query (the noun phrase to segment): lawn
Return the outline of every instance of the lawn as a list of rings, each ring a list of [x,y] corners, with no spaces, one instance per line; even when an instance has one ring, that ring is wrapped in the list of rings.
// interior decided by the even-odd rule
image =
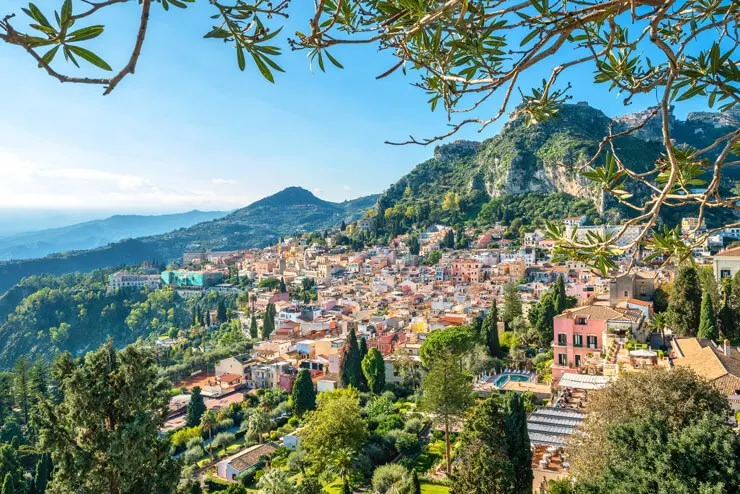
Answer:
[[[422,494],[449,494],[450,488],[446,486],[440,485],[431,484],[423,482],[421,484],[421,490]]]

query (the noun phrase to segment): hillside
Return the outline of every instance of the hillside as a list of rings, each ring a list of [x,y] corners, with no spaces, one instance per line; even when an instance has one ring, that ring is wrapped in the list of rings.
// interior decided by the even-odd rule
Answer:
[[[92,249],[125,239],[155,235],[190,226],[222,217],[228,213],[221,211],[202,211],[195,210],[183,213],[158,215],[117,215],[103,219],[84,222],[62,227],[22,233],[0,238],[0,260],[40,258],[54,253],[76,250]]]
[[[594,220],[612,220],[625,214],[610,196],[604,194],[570,168],[560,167],[557,163],[581,165],[594,155],[603,136],[608,134],[610,124],[622,125],[634,116],[625,117],[615,122],[600,111],[582,103],[562,106],[559,117],[546,123],[529,126],[521,119],[510,120],[499,134],[483,142],[458,141],[435,148],[434,157],[420,164],[383,193],[378,202],[380,216],[376,219],[377,233],[392,235],[406,231],[413,225],[421,227],[436,223],[468,223],[484,227],[494,222],[512,220],[514,211],[525,223],[577,214],[587,214]],[[647,133],[639,137],[625,136],[613,141],[617,152],[624,163],[637,172],[649,170],[664,148]],[[672,123],[682,141],[698,147],[707,146],[728,119],[711,114],[693,115],[689,123],[673,119]],[[444,208],[445,196],[450,196],[450,203]],[[530,201],[520,196],[532,197],[536,200]]]
[[[0,293],[4,292],[24,277],[36,274],[63,274],[77,271],[86,272],[103,267],[138,264],[145,260],[166,261],[179,258],[186,250],[231,250],[266,246],[276,241],[279,237],[301,232],[322,230],[337,226],[344,220],[348,222],[358,218],[375,203],[377,196],[369,196],[339,203],[334,203],[321,200],[308,191],[299,187],[291,187],[231,213],[223,217],[159,235],[124,240],[94,249],[55,254],[39,259],[0,262]]]

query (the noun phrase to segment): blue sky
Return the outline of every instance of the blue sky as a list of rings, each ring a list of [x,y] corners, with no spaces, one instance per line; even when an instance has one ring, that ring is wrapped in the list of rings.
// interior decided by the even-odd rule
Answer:
[[[202,3],[184,11],[156,6],[136,75],[127,77],[111,96],[102,97],[100,87],[64,85],[42,73],[20,48],[0,44],[0,92],[3,96],[3,111],[0,117],[0,215],[21,209],[89,210],[92,217],[109,212],[153,212],[237,208],[290,185],[301,185],[327,200],[337,201],[381,191],[432,154],[432,147],[388,146],[383,141],[403,139],[410,134],[422,137],[442,132],[447,120],[442,112],[430,113],[425,93],[409,85],[415,78],[397,74],[377,82],[374,77],[392,65],[392,59],[369,46],[336,51],[346,70],[311,71],[304,53],[286,50],[280,61],[288,73],[278,74],[276,84],[269,84],[250,67],[244,74],[237,69],[233,49],[219,41],[201,38],[211,25],[209,5]],[[110,9],[111,15],[104,19],[107,32],[91,46],[116,69],[128,57],[138,11],[135,2]],[[649,96],[624,109],[619,97],[591,84],[590,71],[571,72],[574,100],[585,100],[611,116],[638,110],[651,103]],[[308,10],[292,8],[292,16],[283,34],[307,26]],[[504,120],[479,134],[472,129],[455,138],[483,139],[496,134]],[[10,0],[0,10],[20,12],[20,1]],[[47,13],[60,2],[41,1],[37,4]],[[545,66],[533,77],[536,81],[548,74]],[[58,67],[76,73],[76,68],[62,64]]]

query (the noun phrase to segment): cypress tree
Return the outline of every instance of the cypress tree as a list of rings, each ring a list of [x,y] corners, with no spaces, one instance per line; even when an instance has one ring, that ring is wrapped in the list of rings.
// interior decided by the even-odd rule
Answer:
[[[41,454],[41,456],[36,465],[34,481],[34,489],[36,493],[41,494],[46,493],[46,487],[51,475],[52,466],[51,461],[51,456],[47,453]]]
[[[368,353],[367,341],[366,340],[364,336],[360,338],[359,345],[359,350],[360,360],[362,361]]]
[[[9,471],[5,476],[2,486],[2,491],[1,489],[0,494],[16,494],[15,484],[15,480]]]
[[[557,314],[560,314],[567,309],[567,297],[566,293],[564,280],[562,275],[558,275],[554,288],[556,296],[555,301],[555,309]]]
[[[716,324],[716,318],[711,298],[706,291],[703,295],[701,303],[700,322],[697,336],[700,338],[705,338],[713,340],[717,340],[718,336],[718,332]]]
[[[293,406],[296,415],[301,416],[306,412],[315,409],[316,405],[316,395],[310,373],[306,368],[299,371],[291,391]]]
[[[217,304],[217,322],[222,323],[226,322],[227,318],[227,314],[225,305],[222,299],[219,299],[218,303]]]
[[[361,362],[362,371],[369,389],[372,393],[379,394],[382,392],[385,384],[385,364],[382,355],[376,348],[371,348],[367,354]]]
[[[358,389],[361,388],[363,376],[362,377],[361,363],[355,329],[353,327],[348,334],[343,357],[341,381],[344,387],[352,386]]]
[[[206,327],[211,327],[211,319],[210,310],[206,310],[205,315],[205,321]]]
[[[553,340],[554,336],[553,323],[553,319],[557,314],[555,308],[555,302],[551,293],[546,293],[537,304],[536,314],[536,318],[534,323],[534,327],[538,334],[539,344],[542,347],[549,347]]]
[[[279,288],[281,293],[285,293],[287,292],[287,288],[283,277],[280,278]]]
[[[670,302],[668,307],[667,314],[668,321],[674,331],[680,336],[695,335],[699,326],[701,307],[702,293],[697,273],[695,268],[691,266],[686,266],[681,268],[673,283]]]
[[[492,357],[498,357],[500,354],[500,345],[498,331],[498,313],[496,301],[494,299],[491,308],[484,319],[481,327],[481,331],[485,339],[485,343],[488,354]]]
[[[503,399],[503,406],[505,417],[505,429],[508,454],[514,470],[514,493],[521,494],[528,494],[532,492],[533,475],[532,470],[532,455],[530,441],[527,430],[526,413],[522,396],[514,392],[507,392]]]
[[[256,318],[254,314],[253,313],[251,317],[250,330],[250,336],[253,340],[258,338],[258,327]]]
[[[421,494],[421,487],[419,478],[416,469],[412,469],[412,473],[410,489],[409,490],[410,494]]]
[[[186,417],[186,423],[187,427],[194,427],[200,424],[201,418],[206,409],[200,386],[194,386],[191,391],[191,398],[187,408]]]
[[[262,337],[263,340],[268,340],[274,329],[275,308],[273,304],[268,304],[266,308],[265,312],[263,316]]]

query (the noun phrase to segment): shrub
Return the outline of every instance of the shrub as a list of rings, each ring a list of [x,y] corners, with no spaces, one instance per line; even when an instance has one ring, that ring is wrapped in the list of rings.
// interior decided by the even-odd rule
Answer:
[[[372,478],[372,485],[374,490],[381,494],[385,494],[387,492],[395,485],[401,484],[407,474],[407,470],[403,466],[396,464],[389,464],[378,467],[375,471]]]
[[[217,434],[213,440],[212,444],[214,449],[218,449],[223,448],[227,446],[236,440],[236,436],[232,433],[222,432]]]
[[[424,428],[424,424],[422,420],[418,418],[413,418],[407,420],[404,427],[404,431],[410,433],[414,434],[418,436]]]
[[[398,429],[402,429],[404,425],[403,421],[399,415],[392,415],[384,417],[380,422],[376,430],[378,434],[383,435],[391,430]]]
[[[182,457],[185,464],[193,464],[199,460],[199,459],[205,455],[205,449],[199,445],[195,447],[190,449],[189,449],[184,453]]]
[[[201,436],[201,430],[198,426],[190,428],[184,428],[177,431],[172,435],[172,444],[177,448],[185,446],[188,442],[192,438]]]
[[[232,428],[234,425],[234,420],[230,418],[226,418],[218,422],[214,429],[214,431],[219,432],[225,431]]]
[[[418,453],[420,449],[420,443],[418,435],[407,432],[398,432],[396,436],[395,445],[398,452],[404,455],[413,455]]]
[[[199,435],[188,440],[187,445],[187,449],[191,449],[197,446],[202,446],[203,442],[204,442],[203,438]]]

